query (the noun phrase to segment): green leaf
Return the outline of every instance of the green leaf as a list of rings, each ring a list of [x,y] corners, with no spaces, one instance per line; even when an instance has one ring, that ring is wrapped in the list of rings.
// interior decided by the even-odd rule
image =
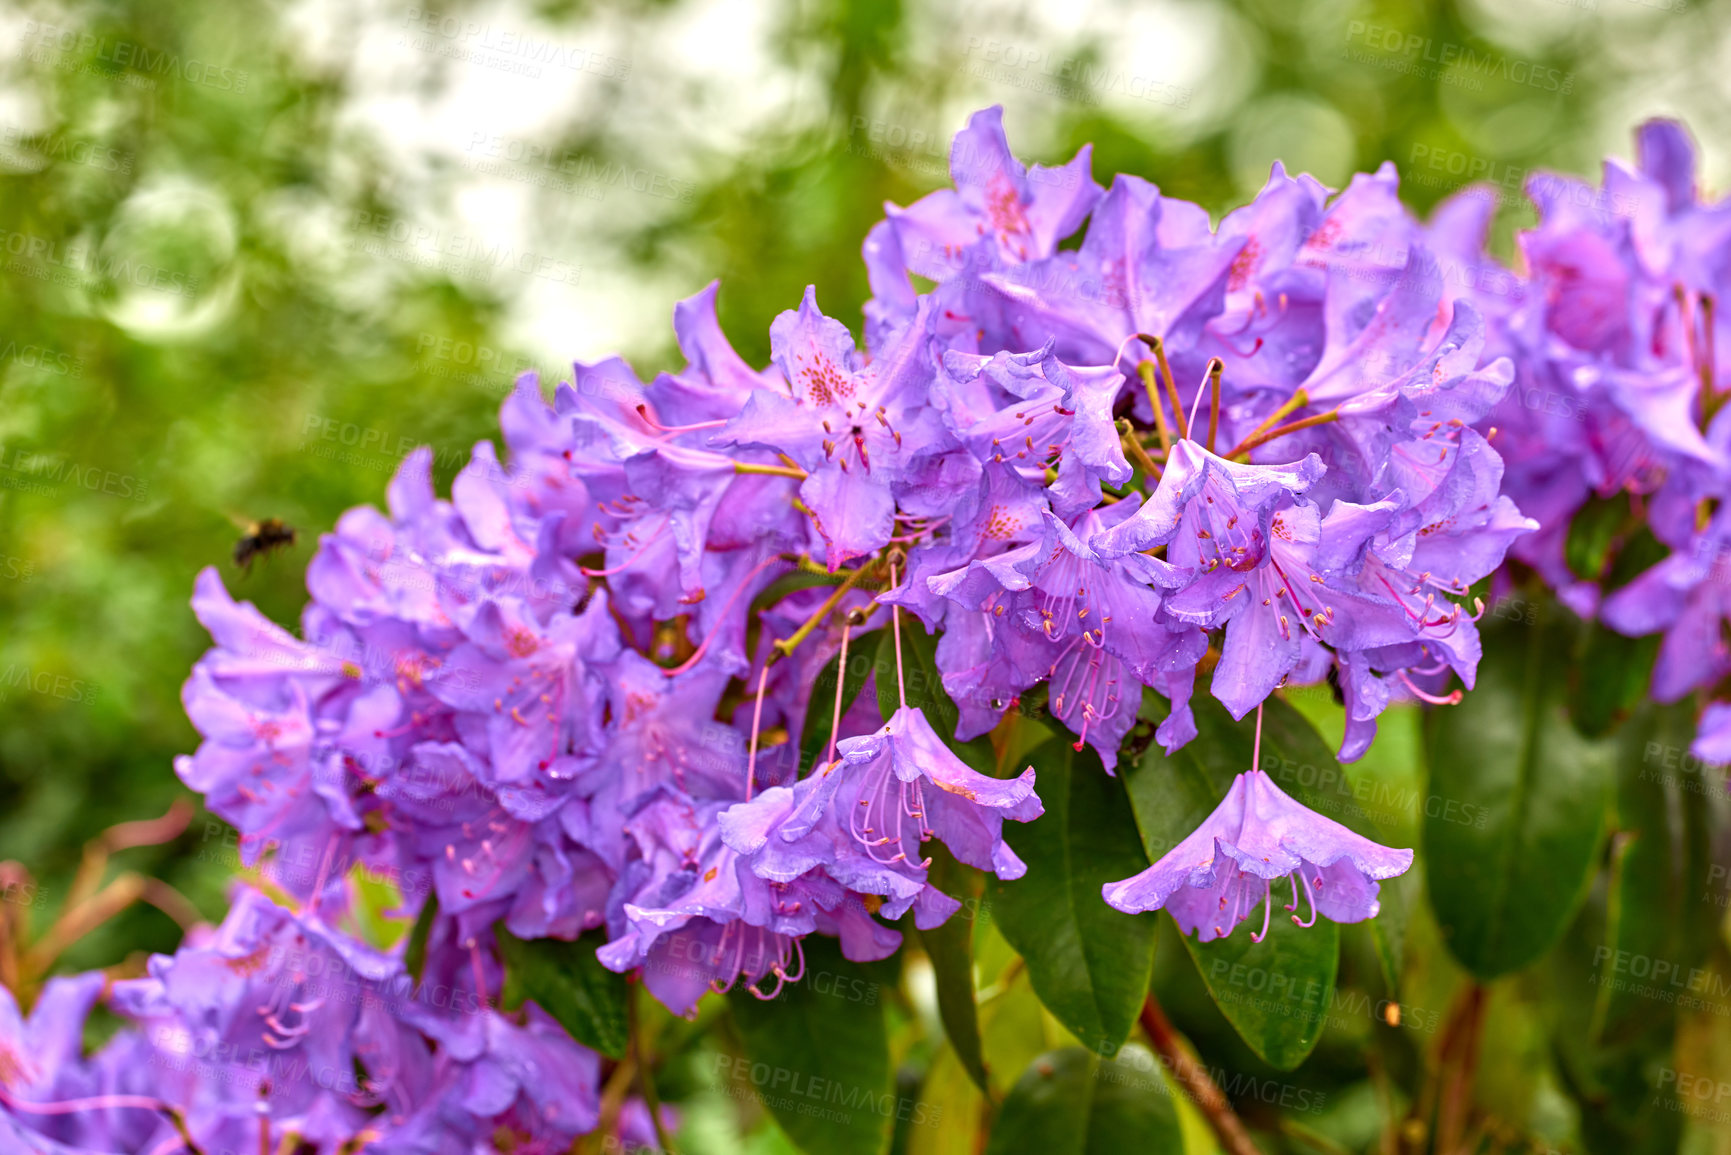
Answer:
[[[1412,875],[1382,882],[1379,894],[1380,912],[1369,924],[1371,938],[1388,997],[1398,1002],[1400,998],[1400,980],[1404,971],[1406,930],[1410,912],[1407,896],[1407,885]]]
[[[1626,497],[1619,495],[1611,499],[1594,498],[1588,501],[1569,522],[1564,549],[1565,560],[1571,572],[1584,581],[1598,581],[1604,574],[1607,563],[1621,531],[1631,517],[1630,505]]]
[[[579,1041],[612,1058],[621,1059],[625,1056],[629,1036],[627,1006],[629,991],[625,977],[605,969],[596,957],[596,949],[606,941],[601,931],[590,931],[573,942],[554,939],[519,940],[500,923],[495,925],[495,933],[507,973],[507,1006],[512,1010],[523,998],[532,999]]]
[[[1639,575],[1670,556],[1671,552],[1653,533],[1645,523],[1637,523],[1622,544],[1611,564],[1610,570],[1603,583],[1606,592],[1617,590],[1631,582]]]
[[[1045,815],[1030,824],[1005,823],[1005,839],[1027,865],[1026,876],[1014,881],[991,880],[992,912],[1003,935],[1026,960],[1030,981],[1043,1004],[1087,1047],[1102,1055],[1114,1055],[1131,1031],[1151,980],[1156,924],[1153,914],[1127,915],[1105,905],[1101,887],[1139,872],[1148,864],[1119,779],[1107,775],[1091,747],[1076,753],[1070,742],[1060,737],[1041,745],[1031,758]]]
[[[1594,621],[1584,629],[1577,656],[1570,669],[1569,715],[1576,728],[1590,739],[1603,736],[1613,729],[1644,701],[1660,640],[1658,635],[1630,639]]]
[[[424,901],[411,930],[405,953],[405,969],[409,976],[419,982],[425,963],[426,952],[432,926],[438,912],[438,902],[436,893],[430,891]]]
[[[933,861],[927,877],[932,886],[963,903],[963,909],[935,929],[918,932],[935,971],[939,1013],[946,1035],[964,1069],[980,1089],[989,1093],[973,978],[974,965],[972,948],[973,914],[977,910],[983,885],[982,873],[959,864],[941,842],[932,839],[924,848]]]
[[[1227,937],[1202,944],[1193,936],[1183,936],[1184,944],[1217,1006],[1250,1048],[1273,1068],[1293,1070],[1307,1057],[1319,1039],[1333,1000],[1341,932],[1338,925],[1320,916],[1313,927],[1298,927],[1284,908],[1289,897],[1275,890],[1267,938],[1257,944],[1249,936],[1256,926],[1243,926]]]
[[[802,982],[785,986],[775,1000],[761,1001],[740,986],[727,997],[731,1017],[751,1066],[747,1077],[734,1081],[761,1100],[791,1140],[810,1155],[877,1155],[885,1149],[901,1103],[893,1092],[887,1036],[881,1000],[852,998],[852,992],[878,989],[869,971],[843,957],[835,939],[814,935],[804,940],[807,974]]]
[[[1619,750],[1604,944],[1595,948],[1592,980],[1597,986],[1592,1035],[1597,1039],[1628,1039],[1649,1030],[1668,1009],[1631,988],[1647,985],[1682,993],[1711,945],[1716,905],[1703,901],[1702,882],[1710,878],[1710,849],[1705,789],[1693,758],[1686,756],[1696,730],[1693,705],[1686,702],[1669,706],[1648,705],[1624,730]],[[1648,983],[1625,982],[1636,965],[1647,973]]]
[[[1185,945],[1219,1009],[1250,1048],[1272,1066],[1291,1070],[1316,1046],[1333,998],[1339,950],[1339,927],[1323,918],[1310,928],[1297,928],[1284,908],[1291,895],[1275,889],[1269,936],[1261,945],[1250,941],[1252,926],[1205,945],[1186,935]],[[1190,834],[1220,803],[1237,775],[1251,767],[1254,754],[1255,719],[1235,720],[1214,698],[1198,694],[1192,704],[1199,736],[1169,757],[1157,744],[1150,744],[1123,773],[1149,858],[1160,857]],[[1300,803],[1367,836],[1376,837],[1374,827],[1357,804],[1349,781],[1326,743],[1297,708],[1273,696],[1263,706],[1262,770]],[[1141,725],[1153,725],[1166,707],[1151,695],[1146,698]]]
[[[1085,1049],[1072,1047],[1040,1055],[1029,1067],[1004,1102],[986,1149],[988,1155],[1121,1155],[1126,1151],[1145,1155],[1182,1155],[1184,1144],[1171,1093],[1156,1062],[1146,1068],[1102,1059]]]
[[[1422,830],[1429,896],[1449,951],[1480,980],[1488,981],[1521,968],[1541,957],[1562,935],[1590,886],[1604,832],[1613,745],[1583,738],[1568,721],[1565,700],[1573,618],[1548,601],[1541,604],[1535,625],[1487,621],[1476,688],[1457,706],[1433,710],[1425,720],[1431,788]]]
[[[826,755],[832,731],[840,656],[839,652],[821,670],[813,687],[800,743],[800,768],[814,767]],[[841,681],[841,711],[844,715],[853,704],[873,671],[880,642],[878,632],[850,639],[847,671]]]

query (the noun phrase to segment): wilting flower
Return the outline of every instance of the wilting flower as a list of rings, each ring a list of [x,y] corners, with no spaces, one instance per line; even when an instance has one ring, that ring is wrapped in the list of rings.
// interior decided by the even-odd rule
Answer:
[[[1226,936],[1263,904],[1263,927],[1251,937],[1258,942],[1267,934],[1276,880],[1284,880],[1292,890],[1287,912],[1311,907],[1308,922],[1293,912],[1294,924],[1310,927],[1319,915],[1340,923],[1361,922],[1378,914],[1378,882],[1404,873],[1413,862],[1413,851],[1383,847],[1302,806],[1280,790],[1263,771],[1254,769],[1237,776],[1222,803],[1195,831],[1150,867],[1131,878],[1103,886],[1102,893],[1109,906],[1130,913],[1166,908],[1186,935],[1196,930],[1202,943]]]

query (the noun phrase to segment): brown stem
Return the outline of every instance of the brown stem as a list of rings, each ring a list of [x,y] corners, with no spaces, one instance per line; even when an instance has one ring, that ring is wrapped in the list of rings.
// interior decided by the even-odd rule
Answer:
[[[1149,479],[1158,479],[1161,473],[1137,438],[1133,427],[1127,419],[1121,419],[1119,430],[1121,434],[1121,445],[1127,450],[1130,457]]]
[[[1486,1001],[1486,988],[1475,982],[1469,987],[1455,1015],[1457,1024],[1458,1056],[1448,1074],[1439,1111],[1435,1149],[1438,1155],[1453,1155],[1466,1149],[1463,1144],[1470,1108]]]
[[[649,1115],[658,1146],[663,1155],[676,1155],[661,1118],[659,1097],[653,1079],[653,1060],[646,1047],[637,1006],[638,984],[627,992],[627,1007],[630,1053],[636,1060],[638,1086]]]
[[[98,837],[110,852],[141,846],[158,845],[171,841],[183,833],[194,815],[194,808],[188,799],[182,797],[175,800],[160,818],[123,822],[110,827]]]
[[[1145,1001],[1140,1014],[1140,1021],[1154,1049],[1206,1117],[1228,1155],[1261,1155],[1226,1098],[1198,1059],[1168,1021],[1151,992]]]
[[[1378,1051],[1373,1047],[1366,1052],[1367,1071],[1375,1093],[1383,1123],[1380,1133],[1377,1155],[1399,1155],[1399,1136],[1401,1121],[1395,1116],[1393,1099],[1389,1079]]]
[[[98,893],[63,914],[25,955],[23,968],[26,975],[37,976],[45,974],[56,958],[70,945],[138,900],[146,890],[145,879],[140,875],[128,873],[118,877]]]
[[[868,562],[854,570],[820,606],[800,628],[787,638],[773,642],[771,657],[766,661],[766,666],[788,655],[803,642],[816,626],[826,618],[843,598],[865,575],[870,566]]]
[[[796,465],[778,466],[741,462],[734,462],[734,471],[739,474],[755,474],[785,477],[803,480],[809,475],[804,469]]]
[[[122,822],[109,827],[86,844],[80,866],[67,897],[66,908],[72,908],[82,904],[97,892],[110,856],[115,852],[136,847],[162,844],[177,838],[186,828],[194,814],[194,808],[186,798],[177,798],[160,818]]]
[[[1325,413],[1295,421],[1247,438],[1224,456],[1229,459],[1235,459],[1247,456],[1250,451],[1266,443],[1304,429],[1337,421],[1339,417],[1339,409],[1334,409]]]
[[[20,953],[29,936],[28,907],[21,903],[5,902],[0,908],[0,984],[21,998],[20,981]],[[31,884],[31,874],[22,864],[14,860],[0,861],[0,887],[9,893],[15,889],[22,891]]]
[[[583,1151],[593,1153],[604,1152],[617,1127],[617,1122],[635,1075],[637,1066],[634,1048],[628,1048],[625,1058],[616,1066],[605,1082],[600,1097],[599,1121],[594,1131],[580,1141]]]
[[[1189,434],[1186,414],[1180,403],[1173,374],[1165,354],[1163,341],[1156,337],[1150,343],[1155,355],[1169,402],[1173,411],[1175,425],[1180,438],[1187,438]]]
[[[1155,419],[1158,438],[1163,451],[1169,451],[1171,446],[1171,437],[1156,381],[1156,368],[1153,361],[1143,360],[1137,366],[1137,372],[1143,383]]]
[[[1211,395],[1207,445],[1209,453],[1215,452],[1217,432],[1219,426],[1221,378],[1224,366],[1218,357],[1210,359],[1207,366],[1208,380]]]
[[[146,877],[141,898],[167,915],[177,923],[184,933],[203,922],[203,917],[196,907],[174,887],[158,879]]]

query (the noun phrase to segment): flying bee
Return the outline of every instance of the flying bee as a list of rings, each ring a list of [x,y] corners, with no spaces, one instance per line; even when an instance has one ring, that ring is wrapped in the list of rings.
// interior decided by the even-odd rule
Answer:
[[[254,558],[268,555],[276,550],[295,545],[297,538],[296,530],[275,517],[247,523],[245,535],[235,544],[232,557],[236,566],[249,573]]]

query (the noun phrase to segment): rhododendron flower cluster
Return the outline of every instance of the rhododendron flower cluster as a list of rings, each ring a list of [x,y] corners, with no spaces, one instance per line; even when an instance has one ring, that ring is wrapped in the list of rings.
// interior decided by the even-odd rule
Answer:
[[[1284,685],[1331,681],[1345,704],[1344,760],[1362,755],[1391,701],[1449,702],[1473,685],[1480,654],[1472,589],[1515,553],[1557,574],[1557,523],[1595,487],[1636,487],[1681,559],[1645,581],[1670,591],[1664,621],[1606,607],[1608,621],[1681,629],[1720,605],[1688,569],[1724,531],[1713,488],[1722,430],[1688,421],[1712,285],[1686,279],[1688,236],[1718,218],[1688,199],[1682,159],[1650,135],[1641,214],[1621,223],[1549,215],[1527,249],[1546,291],[1513,302],[1466,288],[1440,270],[1460,261],[1476,219],[1457,207],[1428,229],[1401,206],[1390,165],[1333,193],[1278,166],[1255,201],[1219,220],[1131,175],[1097,185],[1087,149],[1057,169],[1018,163],[993,109],[976,114],[954,144],[954,188],[888,211],[864,245],[872,292],[861,338],[821,310],[815,288],[770,326],[771,364],[749,366],[719,331],[713,284],[673,311],[685,368],[644,381],[621,359],[583,364],[547,398],[531,374],[502,407],[506,464],[485,441],[441,500],[424,449],[405,459],[380,509],[352,509],[319,544],[298,636],[233,599],[207,570],[192,604],[216,643],[187,681],[183,701],[204,742],[176,770],[239,833],[242,858],[269,886],[241,892],[227,921],[107,996],[136,1025],[90,1061],[31,1040],[72,1036],[102,984],[62,979],[24,1022],[0,1005],[0,1056],[41,1055],[1,1101],[7,1125],[73,1148],[168,1151],[183,1132],[211,1151],[293,1134],[319,1150],[454,1151],[500,1130],[551,1151],[597,1125],[599,1060],[536,1008],[504,1014],[495,925],[522,939],[601,939],[597,957],[685,1016],[712,990],[771,997],[804,974],[804,941],[831,935],[856,962],[894,953],[903,923],[934,929],[960,905],[930,882],[933,839],[958,861],[1012,880],[1025,873],[1003,824],[1040,821],[1039,766],[983,772],[957,750],[1040,706],[1109,772],[1148,695],[1159,702],[1158,740],[1169,753],[1194,739],[1197,678],[1239,720]],[[1412,861],[1304,810],[1253,767],[1192,837],[1142,876],[1106,887],[1103,899],[1126,911],[1170,905],[1183,927],[1222,936],[1289,884],[1293,909],[1345,922],[1376,914],[1376,886]],[[404,915],[428,919],[422,972],[335,929],[359,869],[397,881]],[[1604,430],[1519,423],[1511,382],[1531,368],[1603,406]],[[904,652],[931,634],[943,695],[904,678]],[[1670,659],[1678,686],[1722,675],[1717,652]],[[848,694],[849,650],[894,657]],[[333,1077],[280,1075],[288,1054]]]
[[[1669,703],[1694,693],[1730,699],[1731,654],[1722,624],[1731,608],[1726,550],[1731,528],[1724,502],[1731,493],[1731,424],[1723,405],[1730,382],[1715,357],[1727,324],[1716,304],[1730,288],[1731,201],[1704,202],[1698,192],[1694,150],[1681,125],[1655,120],[1639,129],[1634,167],[1607,160],[1599,187],[1574,178],[1548,175],[1530,183],[1541,222],[1517,238],[1527,278],[1466,278],[1461,294],[1493,319],[1489,347],[1513,361],[1516,383],[1486,416],[1510,465],[1504,489],[1542,528],[1512,543],[1511,556],[1536,569],[1571,609],[1628,636],[1663,634],[1650,685],[1653,698]],[[1491,265],[1482,248],[1490,209],[1482,194],[1465,194],[1438,225],[1439,245],[1473,269]],[[1706,708],[1695,752],[1718,763],[1731,758],[1731,713],[1721,701]]]

